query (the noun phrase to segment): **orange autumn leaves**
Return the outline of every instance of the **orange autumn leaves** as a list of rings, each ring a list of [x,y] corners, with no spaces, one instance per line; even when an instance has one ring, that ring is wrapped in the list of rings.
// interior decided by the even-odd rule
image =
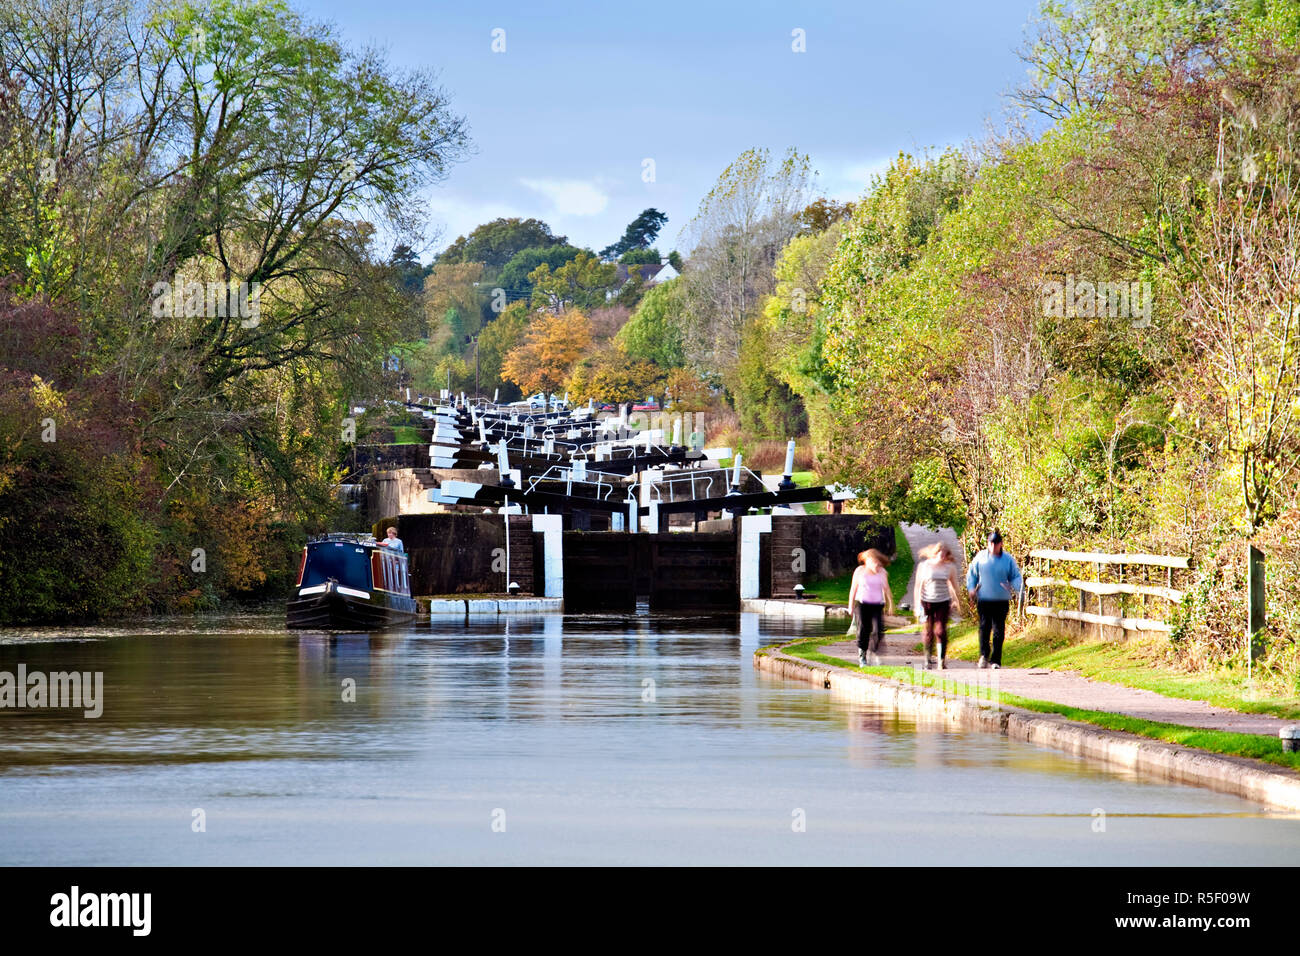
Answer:
[[[562,392],[574,365],[591,351],[593,346],[593,333],[591,320],[579,310],[569,309],[556,314],[542,312],[535,314],[529,324],[523,343],[508,353],[503,364],[503,376],[518,384],[525,393],[543,392],[552,393]]]

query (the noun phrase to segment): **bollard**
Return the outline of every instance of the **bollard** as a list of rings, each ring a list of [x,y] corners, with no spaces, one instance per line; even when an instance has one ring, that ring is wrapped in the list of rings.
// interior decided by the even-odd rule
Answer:
[[[1279,733],[1282,743],[1283,752],[1296,752],[1300,747],[1300,725],[1293,725],[1282,728]]]

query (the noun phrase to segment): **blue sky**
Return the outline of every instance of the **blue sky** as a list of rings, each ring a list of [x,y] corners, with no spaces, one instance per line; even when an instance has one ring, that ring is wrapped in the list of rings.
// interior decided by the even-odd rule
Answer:
[[[978,139],[1004,114],[1004,93],[1025,75],[1016,53],[1037,0],[780,3],[748,2],[568,3],[420,3],[413,0],[293,0],[309,18],[334,21],[347,42],[382,47],[396,67],[434,67],[456,110],[468,118],[475,151],[428,195],[433,216],[423,260],[474,226],[498,216],[538,217],[575,243],[598,249],[616,240],[639,211],[652,205],[670,216],[658,245],[666,254],[722,169],[747,147],[768,147],[777,155],[791,145],[811,155],[821,194],[853,199],[900,149],[913,152]],[[505,52],[493,52],[493,30],[504,30]],[[793,52],[794,30],[802,30],[807,52]],[[646,159],[653,160],[653,182],[643,180]]]

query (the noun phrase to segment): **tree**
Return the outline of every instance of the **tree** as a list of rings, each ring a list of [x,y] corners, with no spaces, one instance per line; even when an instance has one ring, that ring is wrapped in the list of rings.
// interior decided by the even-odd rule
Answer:
[[[679,278],[652,287],[645,295],[627,323],[617,332],[616,341],[630,356],[652,362],[665,370],[685,365],[685,327],[687,323],[685,288]]]
[[[30,494],[26,533],[66,541],[101,557],[103,585],[121,598],[82,586],[88,614],[151,600],[170,607],[285,584],[299,536],[332,520],[346,408],[393,389],[380,363],[394,345],[419,335],[419,299],[410,292],[428,188],[443,179],[469,146],[464,124],[428,72],[395,70],[380,53],[346,45],[332,25],[309,22],[279,0],[166,0],[148,5],[100,0],[63,0],[52,4],[0,2],[0,269],[6,288],[30,299],[67,303],[78,334],[63,341],[90,363],[20,403],[62,403],[58,441],[43,449],[49,496]],[[210,550],[211,573],[196,577],[187,571],[195,543]],[[378,235],[392,236],[399,248],[379,250]],[[7,539],[0,543],[0,565],[13,556]],[[62,519],[70,515],[83,535],[69,534]]]
[[[754,320],[743,333],[734,390],[735,405],[743,427],[757,438],[780,440],[804,433],[808,427],[802,403],[789,387],[774,375],[770,366],[770,349],[766,325],[760,320]]]
[[[567,245],[567,237],[554,235],[547,224],[537,219],[499,218],[489,223],[478,226],[467,236],[458,237],[439,257],[439,262],[481,262],[491,268],[502,268],[517,253],[525,249],[563,245]]]
[[[1189,291],[1189,315],[1203,358],[1189,368],[1191,387],[1184,390],[1194,405],[1201,396],[1217,395],[1214,405],[1228,452],[1234,457],[1247,530],[1253,533],[1295,499],[1300,463],[1300,236],[1300,80],[1300,56],[1290,54],[1269,66],[1252,102],[1238,107],[1250,120],[1226,115],[1221,122],[1202,274]]]
[[[586,315],[577,309],[567,309],[557,313],[543,312],[535,313],[529,324],[523,343],[509,352],[503,365],[503,375],[520,386],[525,393],[545,392],[550,393],[561,392],[578,360],[589,352],[592,341],[590,322]]]
[[[654,248],[635,247],[619,256],[618,262],[628,265],[660,264],[661,260],[660,252]]]
[[[844,232],[845,222],[835,219],[823,231],[796,235],[783,249],[774,269],[776,289],[765,301],[763,315],[769,352],[768,360],[772,373],[803,400],[815,442],[825,440],[830,391],[835,386],[824,353],[827,325],[822,298],[822,283]]]
[[[517,386],[505,378],[503,369],[506,357],[511,351],[523,343],[529,324],[529,313],[526,303],[516,302],[510,304],[501,314],[482,329],[477,340],[480,392],[487,394],[499,382],[504,390],[503,400],[509,401],[520,397]]]
[[[397,274],[397,280],[402,288],[410,295],[417,296],[423,291],[424,281],[430,270],[421,264],[413,249],[407,243],[397,243],[390,257],[389,264]]]
[[[0,596],[0,623],[49,620],[138,612],[147,608],[148,590],[157,569],[156,485],[148,462],[140,455],[111,377],[95,375],[87,361],[84,336],[74,317],[38,303],[16,303],[0,292],[0,456],[0,573],[6,584]]]
[[[685,368],[676,368],[668,373],[665,389],[671,401],[670,410],[677,413],[705,411],[713,403],[713,395],[707,383],[693,370]]]
[[[664,371],[653,363],[633,358],[614,344],[601,349],[594,355],[582,359],[575,365],[565,388],[578,401],[589,398],[602,402],[622,403],[638,401],[654,393],[664,382]]]
[[[461,351],[464,335],[474,335],[481,325],[480,306],[484,294],[480,287],[484,269],[483,264],[475,262],[459,263],[447,263],[440,261],[435,263],[424,282],[424,312],[428,336],[457,351]]]
[[[623,236],[620,240],[604,248],[600,254],[604,259],[617,258],[634,249],[644,249],[651,246],[668,219],[667,215],[653,208],[646,208],[627,227]]]
[[[516,252],[502,269],[497,279],[498,284],[505,292],[509,300],[530,301],[533,287],[529,275],[545,262],[553,272],[574,259],[585,250],[566,244],[545,246],[531,247]]]
[[[805,205],[812,170],[808,158],[791,149],[776,163],[766,149],[748,149],[723,171],[686,230],[693,244],[686,275],[694,319],[690,344],[693,359],[729,375],[738,361],[741,333],[773,286],[772,268],[781,248],[798,230],[797,214]]]
[[[849,202],[839,202],[822,197],[815,200],[808,205],[798,214],[797,220],[801,232],[822,233],[833,224],[847,221],[852,216],[853,204]]]
[[[412,331],[417,312],[373,247],[376,219],[401,234],[421,209],[420,192],[443,177],[468,146],[464,126],[428,73],[399,73],[373,52],[349,50],[328,25],[310,24],[276,0],[215,0],[150,7],[71,0],[44,9],[45,23],[34,23],[13,3],[0,9],[0,45],[9,73],[23,78],[17,101],[29,124],[22,137],[36,204],[25,239],[29,289],[86,303],[86,317],[129,397],[158,403],[141,421],[142,440],[163,451],[172,480],[216,463],[232,442],[243,444],[284,492],[292,495],[292,463],[266,392],[305,366],[372,379],[378,357]],[[85,14],[96,22],[94,35],[70,27]],[[226,291],[240,283],[249,294],[241,300]],[[251,315],[253,289],[260,289],[257,315]],[[84,45],[70,60],[68,44]]]
[[[533,287],[533,306],[557,313],[569,308],[590,309],[603,305],[616,284],[617,266],[612,263],[602,263],[598,258],[582,251],[572,260],[554,271],[544,262],[527,276]]]

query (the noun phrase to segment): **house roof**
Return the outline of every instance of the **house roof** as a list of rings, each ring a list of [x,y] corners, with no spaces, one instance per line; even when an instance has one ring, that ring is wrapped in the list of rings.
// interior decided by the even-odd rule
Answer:
[[[620,285],[626,282],[631,277],[630,269],[638,269],[641,276],[648,284],[653,284],[658,281],[657,276],[664,269],[666,264],[635,264],[631,265],[619,263],[616,277]]]

